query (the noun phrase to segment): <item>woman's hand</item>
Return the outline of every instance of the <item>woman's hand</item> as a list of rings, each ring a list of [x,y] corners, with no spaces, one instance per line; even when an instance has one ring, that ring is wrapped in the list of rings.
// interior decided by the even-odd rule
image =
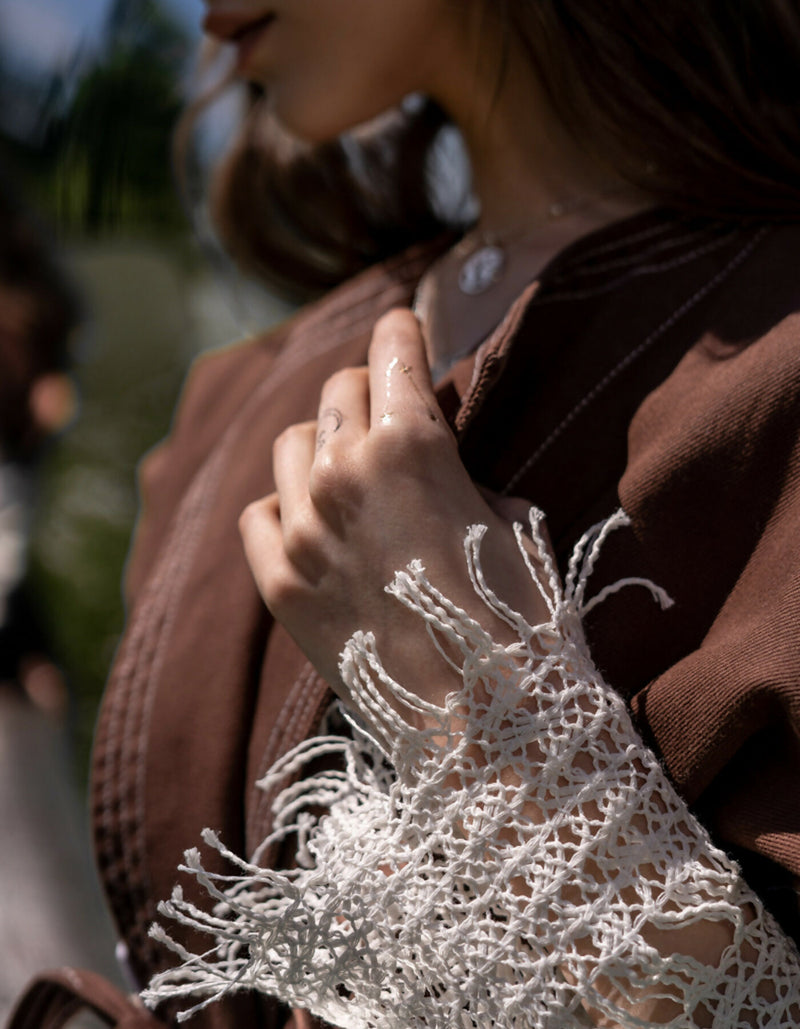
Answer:
[[[240,521],[247,557],[264,601],[327,681],[342,693],[337,664],[343,646],[356,629],[373,631],[385,668],[400,682],[426,700],[439,704],[460,683],[454,671],[438,658],[419,621],[383,588],[415,557],[423,560],[430,582],[502,640],[507,629],[476,597],[468,576],[462,543],[469,524],[482,523],[489,527],[481,557],[490,587],[534,624],[549,617],[520,557],[510,523],[492,510],[469,477],[458,456],[456,443],[436,403],[418,322],[409,311],[396,310],[383,317],[375,326],[367,368],[346,369],[332,376],[323,387],[317,421],[292,426],[275,441],[273,457],[277,492],[247,507]]]
[[[485,1024],[549,1024],[610,1026],[679,1025],[799,1025],[797,991],[800,972],[796,947],[781,935],[728,857],[711,843],[639,736],[621,699],[603,681],[581,641],[567,631],[578,613],[568,596],[553,621],[552,648],[545,663],[537,662],[538,635],[526,633],[509,664],[496,648],[465,671],[465,687],[443,733],[421,704],[413,708],[430,732],[419,733],[413,719],[384,718],[385,707],[369,703],[389,676],[437,705],[461,678],[436,652],[414,616],[383,587],[415,556],[427,565],[429,581],[503,642],[505,625],[478,600],[466,571],[461,542],[468,526],[479,521],[490,527],[481,561],[489,586],[534,625],[550,614],[519,555],[509,521],[491,508],[470,480],[434,399],[418,327],[409,312],[393,312],[377,325],[367,367],[338,373],[323,388],[318,421],[287,430],[274,445],[277,493],[249,507],[241,520],[248,557],[265,601],[328,681],[345,695],[338,673],[338,653],[357,628],[373,631],[380,659],[360,641],[349,648],[368,658],[367,673],[353,686],[369,729],[395,766],[396,777],[375,776],[369,740],[351,740],[347,780],[309,777],[304,798],[316,806],[326,796],[333,816],[310,826],[305,811],[296,823],[315,864],[282,881],[285,904],[265,905],[261,872],[254,892],[233,878],[230,930],[219,936],[217,968],[193,957],[182,970],[156,978],[150,1000],[238,987],[245,976],[270,995],[301,988],[318,1010],[357,1011],[377,1024],[400,1003],[422,1022],[450,1026],[464,1010],[486,1014]],[[265,962],[229,941],[266,934],[288,964]],[[217,935],[221,923],[177,896],[171,909],[184,922]],[[308,975],[308,948],[329,955],[337,977]],[[289,765],[329,752],[323,740],[319,750],[290,752]],[[388,966],[397,969],[398,992],[384,990]],[[463,943],[453,961],[440,962],[456,938]],[[283,810],[290,826],[302,791]],[[270,772],[270,782],[285,778],[287,765]]]

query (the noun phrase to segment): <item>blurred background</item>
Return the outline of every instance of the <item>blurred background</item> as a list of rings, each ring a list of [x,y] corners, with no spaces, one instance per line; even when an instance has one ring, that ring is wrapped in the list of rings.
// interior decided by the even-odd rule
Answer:
[[[35,416],[24,447],[9,429],[0,451],[0,666],[0,756],[0,947],[0,1024],[26,975],[47,964],[91,964],[113,975],[113,940],[93,884],[84,801],[90,743],[100,693],[123,623],[120,580],[137,506],[135,467],[143,453],[165,434],[188,363],[203,349],[239,338],[284,317],[288,308],[233,273],[209,232],[202,209],[188,213],[176,187],[170,159],[171,133],[190,93],[195,92],[201,0],[0,0],[0,192],[9,204],[1,237],[19,244],[7,257],[8,291],[0,285],[0,401],[10,412],[12,384]],[[61,321],[51,326],[46,358],[24,377],[19,340],[9,327],[21,324],[20,253],[35,269],[47,264],[46,289],[36,308],[63,311]],[[204,117],[197,145],[207,162],[222,147],[236,117],[236,96],[218,102]],[[3,595],[4,554],[9,603]]]

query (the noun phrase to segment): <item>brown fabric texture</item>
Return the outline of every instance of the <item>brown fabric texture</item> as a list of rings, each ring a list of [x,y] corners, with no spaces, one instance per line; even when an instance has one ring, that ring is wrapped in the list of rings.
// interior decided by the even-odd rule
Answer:
[[[722,844],[744,853],[757,887],[790,919],[795,902],[782,881],[800,873],[800,828],[796,811],[800,778],[800,558],[795,540],[800,521],[798,394],[800,387],[800,228],[685,221],[655,210],[591,235],[556,258],[483,349],[477,367],[465,361],[439,391],[459,438],[462,458],[475,481],[542,506],[562,566],[579,533],[623,504],[632,526],[611,536],[593,581],[597,588],[623,575],[647,575],[668,590],[677,603],[663,613],[643,590],[627,589],[594,610],[586,625],[592,652],[610,683],[627,695],[644,734],[660,753],[675,782]],[[269,800],[253,784],[276,758],[315,729],[329,691],[282,629],[271,625],[248,574],[237,532],[237,516],[248,502],[272,490],[270,444],[285,425],[314,416],[321,384],[337,367],[362,363],[377,315],[397,304],[407,304],[432,252],[419,250],[358,277],[271,335],[202,359],[190,377],[172,435],[142,468],[143,513],[129,570],[130,621],[103,702],[95,748],[92,791],[97,863],[140,981],[172,959],[146,938],[158,900],[169,895],[184,848],[195,846],[205,825],[217,829],[228,846],[250,853],[270,826]],[[253,997],[202,1012],[194,1025],[277,1025],[286,1014]]]

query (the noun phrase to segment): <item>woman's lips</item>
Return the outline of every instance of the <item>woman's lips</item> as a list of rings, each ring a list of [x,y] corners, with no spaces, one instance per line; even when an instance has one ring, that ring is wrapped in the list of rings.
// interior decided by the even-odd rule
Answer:
[[[269,16],[255,23],[236,37],[234,41],[237,48],[237,66],[240,71],[245,71],[250,55],[258,45],[274,19],[273,15]]]
[[[235,46],[237,51],[236,67],[239,72],[246,71],[250,55],[258,45],[271,24],[275,19],[275,15],[269,12],[254,18],[252,11],[244,12],[218,10],[209,12],[203,21],[203,28],[206,33]]]
[[[259,33],[270,23],[274,20],[274,14],[267,12],[254,18],[252,11],[244,12],[233,10],[211,10],[203,20],[203,31],[225,42],[236,43],[244,41]]]

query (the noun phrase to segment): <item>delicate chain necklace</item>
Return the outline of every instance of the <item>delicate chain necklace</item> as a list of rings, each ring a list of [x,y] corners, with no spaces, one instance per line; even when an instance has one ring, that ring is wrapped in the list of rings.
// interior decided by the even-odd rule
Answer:
[[[534,253],[526,259],[520,246],[537,235],[543,226],[557,221],[571,214],[588,209],[625,189],[624,184],[616,184],[607,189],[573,199],[554,202],[535,219],[528,219],[523,226],[504,233],[495,233],[473,229],[432,265],[422,277],[414,294],[412,309],[431,335],[428,343],[432,373],[436,382],[455,363],[472,352],[502,320],[509,305],[530,280],[528,276],[531,266],[537,269],[544,263],[541,254]],[[511,245],[517,245],[516,255]]]
[[[524,228],[511,233],[499,234],[488,232],[470,232],[452,249],[451,255],[462,262],[457,275],[457,284],[461,293],[468,296],[479,296],[485,293],[502,278],[508,263],[508,246],[513,242],[526,239],[543,225],[548,224],[585,208],[620,191],[623,186],[614,186],[602,192],[569,201],[553,202],[539,218],[527,222]]]

